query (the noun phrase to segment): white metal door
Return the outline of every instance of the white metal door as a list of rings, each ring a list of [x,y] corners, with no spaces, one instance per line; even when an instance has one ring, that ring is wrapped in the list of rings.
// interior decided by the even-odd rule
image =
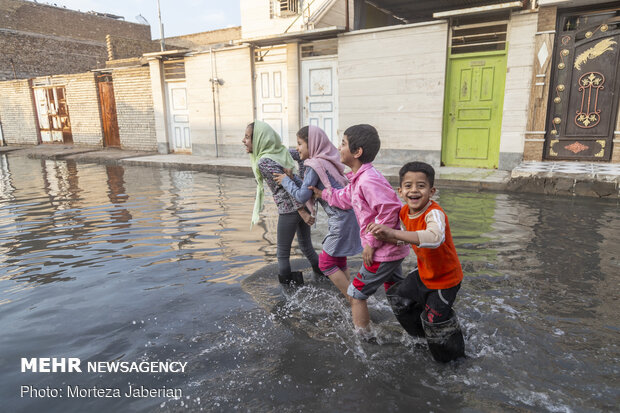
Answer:
[[[312,59],[302,60],[302,83],[303,105],[303,125],[312,125],[317,126],[323,129],[334,144],[338,147],[339,139],[337,131],[338,125],[338,101],[337,60],[334,58],[322,58],[320,59]]]
[[[284,145],[289,147],[288,129],[287,93],[286,80],[286,64],[256,64],[256,89],[257,119],[261,120],[269,124],[280,136]]]
[[[187,101],[186,82],[166,82],[168,114],[170,137],[172,141],[172,148],[173,152],[191,152],[192,147],[191,143],[189,119],[189,111]]]

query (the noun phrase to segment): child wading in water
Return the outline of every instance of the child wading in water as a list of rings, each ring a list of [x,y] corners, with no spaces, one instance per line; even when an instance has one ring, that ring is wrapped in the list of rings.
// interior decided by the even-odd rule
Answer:
[[[371,223],[378,223],[394,229],[399,228],[398,214],[402,205],[393,189],[384,176],[373,167],[372,163],[380,148],[380,140],[376,129],[370,125],[356,125],[346,129],[340,148],[340,160],[353,171],[346,175],[351,183],[342,189],[327,188],[323,190],[312,187],[317,197],[326,200],[329,205],[342,209],[353,209],[359,225],[363,251],[362,256],[364,262],[359,272],[353,279],[347,291],[351,299],[353,322],[357,330],[368,331],[370,319],[366,300],[383,284],[386,290],[397,281],[403,280],[401,262],[409,254],[409,248],[405,245],[395,245],[378,240],[364,229]]]
[[[304,162],[305,168],[303,181],[289,173],[288,176],[283,174],[276,174],[275,178],[298,202],[306,202],[314,216],[315,204],[312,198],[313,192],[308,186],[313,186],[322,190],[326,188],[342,189],[348,182],[344,175],[344,166],[340,161],[339,152],[322,129],[314,126],[307,126],[300,129],[297,133],[297,150],[300,157]],[[347,256],[355,255],[361,253],[362,249],[359,236],[359,229],[354,212],[350,209],[345,210],[330,206],[326,201],[319,198],[319,202],[324,209],[328,217],[328,233],[323,242],[323,250],[319,256],[319,266],[322,271],[348,299],[347,290],[350,280],[349,271],[347,265]]]
[[[279,281],[284,284],[303,284],[303,274],[299,271],[291,273],[290,258],[290,252],[293,239],[296,233],[302,252],[310,262],[315,273],[321,274],[318,264],[318,256],[312,245],[310,234],[310,226],[304,221],[311,220],[311,216],[305,209],[302,203],[297,202],[285,189],[274,180],[274,173],[283,173],[285,169],[294,169],[296,164],[289,150],[282,144],[279,135],[266,123],[258,120],[248,125],[243,141],[246,151],[250,154],[252,169],[257,182],[256,196],[252,218],[252,226],[259,221],[259,214],[263,207],[264,201],[264,190],[263,181],[266,181],[270,188],[279,213],[277,228],[277,254],[279,273]]]
[[[398,320],[409,334],[426,338],[433,357],[438,361],[446,362],[464,356],[464,340],[455,314],[452,307],[463,278],[462,268],[452,238],[448,219],[442,208],[434,201],[430,199],[435,193],[434,180],[435,172],[431,165],[421,162],[411,162],[404,165],[399,172],[400,184],[398,191],[405,204],[402,208],[399,216],[405,230],[400,230],[374,223],[368,225],[367,230],[381,240],[388,242],[410,244],[417,256],[418,268],[411,272],[404,281],[397,283],[387,291],[386,295]]]

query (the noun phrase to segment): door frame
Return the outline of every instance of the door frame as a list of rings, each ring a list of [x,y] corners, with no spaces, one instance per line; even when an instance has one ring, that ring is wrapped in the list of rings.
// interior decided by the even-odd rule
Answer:
[[[256,119],[263,120],[264,116],[261,106],[262,97],[261,92],[257,87],[261,86],[260,73],[263,68],[273,67],[278,66],[282,68],[281,73],[281,86],[282,112],[282,129],[280,134],[281,141],[284,146],[289,147],[290,143],[289,141],[288,130],[289,126],[288,111],[288,66],[286,61],[276,61],[272,62],[254,62],[254,93],[256,97],[255,103]]]
[[[447,59],[445,82],[444,102],[442,128],[441,153],[441,164],[443,167],[446,163],[449,119],[450,97],[450,78],[453,61],[457,60],[466,59],[480,58],[492,56],[503,56],[506,63],[505,67],[507,69],[508,43],[507,41],[505,50],[466,53],[458,54],[453,54],[449,53]],[[494,168],[498,168],[500,152],[501,138],[501,133],[503,121],[503,117],[506,75],[508,71],[504,70],[502,81],[502,86],[503,92],[501,95],[501,101],[499,105],[499,133],[497,145],[497,159]],[[470,167],[487,168],[489,167],[472,166]]]
[[[334,76],[332,79],[332,94],[334,103],[334,107],[332,111],[334,120],[332,128],[333,135],[330,139],[334,145],[338,147],[340,143],[340,139],[338,134],[339,118],[338,111],[339,107],[338,68],[338,55],[332,55],[327,55],[308,57],[300,59],[300,72],[301,76],[300,91],[300,108],[301,114],[300,118],[302,126],[306,126],[309,125],[309,119],[306,115],[307,110],[306,106],[304,84],[305,86],[305,76],[310,74],[305,72],[304,62],[312,62],[319,61],[333,62]],[[323,129],[324,129],[324,125],[318,125]]]
[[[186,79],[165,80],[164,84],[165,106],[167,123],[167,132],[169,139],[169,149],[172,153],[183,154],[191,154],[193,150],[193,145],[191,133],[191,128],[189,120],[189,112],[188,89]],[[181,149],[175,150],[175,146],[174,142],[175,138],[174,129],[174,125],[172,109],[172,97],[169,90],[170,85],[178,84],[183,83],[184,84],[186,104],[188,115],[189,142],[190,144],[188,149]]]
[[[113,79],[110,74],[103,74],[98,76],[97,77],[97,86],[100,109],[101,119],[103,134],[103,147],[112,147],[121,148],[120,133],[118,122],[115,100]],[[113,112],[113,118],[109,118],[105,116],[106,108],[102,94],[102,84],[109,84],[110,92],[108,102],[110,105],[110,112]]]
[[[589,42],[599,42],[603,37],[601,28],[606,22],[597,23],[591,27],[590,35],[577,41],[575,36],[586,32],[586,27],[573,31],[564,31],[562,27],[565,17],[575,16],[579,18],[590,15],[595,15],[611,10],[601,5],[596,8],[588,7],[577,7],[560,9],[557,13],[551,63],[550,85],[545,118],[546,124],[542,155],[543,161],[555,161],[612,162],[613,148],[615,144],[615,131],[618,120],[618,110],[620,90],[620,56],[616,57],[616,71],[609,71],[615,75],[613,89],[609,84],[609,79],[605,79],[607,84],[602,89],[610,90],[615,97],[609,109],[610,117],[608,135],[567,135],[566,130],[570,121],[576,122],[573,117],[579,112],[572,113],[570,107],[565,107],[557,111],[555,99],[559,100],[557,104],[564,101],[570,106],[570,96],[568,92],[575,92],[570,88],[574,86],[577,74],[573,69],[573,63],[576,56],[577,47]],[[590,148],[590,155],[580,156],[578,154]],[[620,41],[612,46],[617,49],[620,45]],[[568,55],[562,55],[563,50],[568,50]],[[558,67],[562,63],[566,72]],[[619,36],[616,29],[614,36]],[[596,94],[598,100],[598,88]]]

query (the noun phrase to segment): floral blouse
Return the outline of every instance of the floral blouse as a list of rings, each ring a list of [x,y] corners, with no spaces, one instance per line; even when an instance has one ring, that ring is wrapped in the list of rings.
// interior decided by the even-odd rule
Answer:
[[[273,175],[275,173],[282,174],[284,171],[282,166],[270,158],[261,158],[258,163],[258,167],[264,181],[272,192],[273,197],[278,209],[278,214],[283,214],[295,212],[304,205],[296,200],[284,189],[284,187],[276,182]],[[294,160],[298,163],[300,174],[300,176],[303,176],[304,167],[297,151],[293,149],[289,149],[289,151]]]

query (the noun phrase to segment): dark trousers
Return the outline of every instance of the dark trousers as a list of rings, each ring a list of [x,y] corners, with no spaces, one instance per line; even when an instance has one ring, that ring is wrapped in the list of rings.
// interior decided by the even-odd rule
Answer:
[[[425,320],[429,323],[439,323],[448,320],[450,317],[452,307],[461,284],[455,286],[447,289],[437,290],[427,288],[421,280],[417,269],[410,273],[398,286],[397,294],[402,297],[405,297],[413,301],[413,305],[423,311]]]
[[[290,253],[293,240],[296,233],[300,248],[305,256],[310,262],[315,272],[320,273],[318,262],[318,256],[312,245],[310,233],[310,228],[296,211],[291,213],[281,214],[279,216],[277,228],[277,254],[279,274],[285,276],[291,274],[290,257]]]

